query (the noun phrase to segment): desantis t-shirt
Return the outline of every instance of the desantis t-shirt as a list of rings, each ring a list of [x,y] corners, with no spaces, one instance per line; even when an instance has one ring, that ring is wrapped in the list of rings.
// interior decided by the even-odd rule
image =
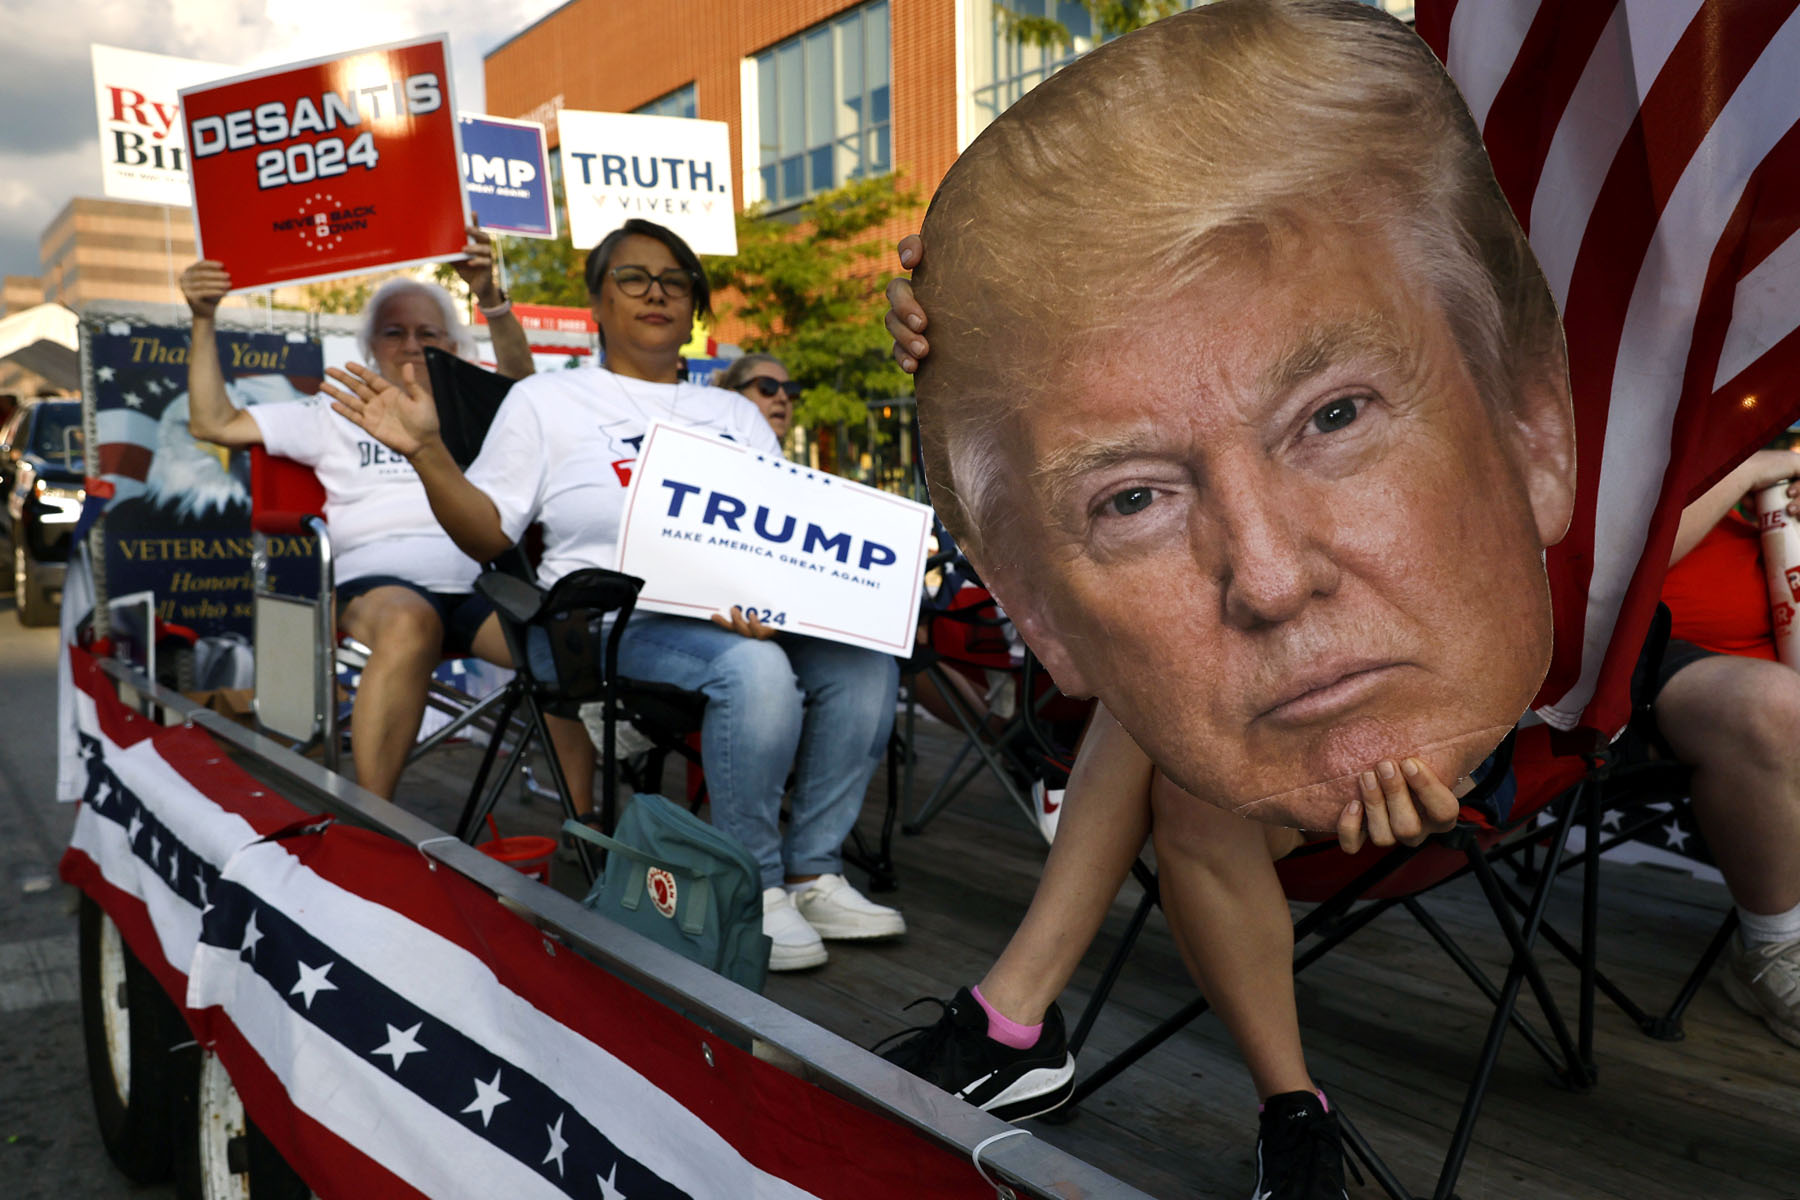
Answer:
[[[322,397],[309,400],[250,406],[247,410],[257,422],[267,451],[312,466],[327,494],[326,515],[336,561],[335,574],[340,583],[368,575],[394,575],[433,592],[471,592],[481,566],[460,551],[438,523],[412,465],[333,410]]]
[[[757,406],[735,392],[688,384],[659,384],[623,377],[600,368],[535,374],[513,386],[496,415],[467,478],[495,503],[504,533],[516,542],[534,520],[542,522],[545,542],[538,581],[546,587],[573,570],[590,567],[609,569],[614,565],[625,492],[649,422],[657,419],[714,434],[780,456],[780,444]]]

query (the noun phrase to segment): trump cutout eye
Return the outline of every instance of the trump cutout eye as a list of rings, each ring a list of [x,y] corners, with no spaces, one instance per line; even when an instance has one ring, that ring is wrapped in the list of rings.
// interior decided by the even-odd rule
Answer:
[[[1117,515],[1129,516],[1141,511],[1151,504],[1153,497],[1152,489],[1144,488],[1132,488],[1116,494],[1109,499],[1108,504]]]
[[[1343,429],[1354,421],[1358,414],[1357,402],[1352,398],[1345,397],[1330,401],[1313,414],[1312,424],[1320,433],[1331,433]]]

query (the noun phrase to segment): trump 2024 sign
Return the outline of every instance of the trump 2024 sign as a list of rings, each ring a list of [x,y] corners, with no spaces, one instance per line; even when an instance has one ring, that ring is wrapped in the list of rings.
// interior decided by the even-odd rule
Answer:
[[[912,501],[804,467],[711,434],[652,421],[633,471],[620,531],[617,570],[646,579],[636,608],[703,619],[737,605],[778,630],[832,640],[904,657],[912,654],[932,510]]]
[[[466,238],[458,137],[445,36],[438,36],[265,70],[180,91],[201,257],[222,261],[237,289],[307,282],[387,267],[459,257]]]
[[[542,239],[555,239],[557,231],[543,124],[464,113],[460,118],[464,186],[476,220],[490,232]]]

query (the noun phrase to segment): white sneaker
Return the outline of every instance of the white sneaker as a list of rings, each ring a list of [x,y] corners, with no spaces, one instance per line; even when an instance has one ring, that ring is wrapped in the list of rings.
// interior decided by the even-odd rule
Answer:
[[[905,921],[899,910],[873,903],[860,894],[841,874],[820,875],[804,890],[794,895],[794,905],[798,912],[822,939],[870,939],[896,936],[905,933]]]
[[[769,965],[771,971],[798,970],[817,966],[826,962],[828,956],[819,934],[797,910],[785,888],[775,885],[763,890],[763,931],[772,941]]]
[[[1732,938],[1727,953],[1727,969],[1722,979],[1728,996],[1745,1011],[1761,1018],[1771,1031],[1787,1042],[1800,1046],[1800,939],[1782,943],[1766,943],[1746,948],[1739,938]]]
[[[1042,779],[1033,780],[1031,789],[1035,821],[1047,845],[1054,842],[1060,818],[1065,789],[1049,789]]]

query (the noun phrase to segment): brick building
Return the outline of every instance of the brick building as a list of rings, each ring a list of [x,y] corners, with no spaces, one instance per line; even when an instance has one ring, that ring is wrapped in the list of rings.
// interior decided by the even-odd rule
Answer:
[[[1003,33],[993,0],[674,0],[654,5],[601,0],[571,0],[485,56],[487,111],[544,123],[555,146],[557,109],[641,112],[724,121],[730,128],[739,203],[766,201],[776,212],[861,175],[900,170],[907,184],[928,198],[959,152],[997,115],[1048,74],[1094,44],[1087,11],[1068,0],[1013,0],[1012,11],[1057,16],[1077,36],[1072,52],[1049,52],[1020,45]],[[881,233],[889,243],[917,227],[917,213],[897,219]],[[1412,3],[1384,0],[1382,7],[1410,19]]]
[[[636,112],[724,121],[729,127],[738,204],[766,202],[775,213],[855,178],[894,170],[923,198],[929,197],[957,156],[992,119],[1056,69],[1095,44],[1087,10],[1067,0],[1010,0],[1014,13],[1055,16],[1076,36],[1072,50],[1048,51],[1021,45],[1004,32],[994,0],[670,0],[656,5],[603,0],[570,0],[485,56],[486,109],[493,115],[541,121],[555,147],[558,109]],[[898,217],[878,234],[889,245],[917,227],[922,210]],[[721,341],[736,341],[743,331],[726,319],[717,331]],[[1381,7],[1410,19],[1412,3],[1383,0]],[[885,257],[869,267],[875,278],[886,278],[895,261]]]

